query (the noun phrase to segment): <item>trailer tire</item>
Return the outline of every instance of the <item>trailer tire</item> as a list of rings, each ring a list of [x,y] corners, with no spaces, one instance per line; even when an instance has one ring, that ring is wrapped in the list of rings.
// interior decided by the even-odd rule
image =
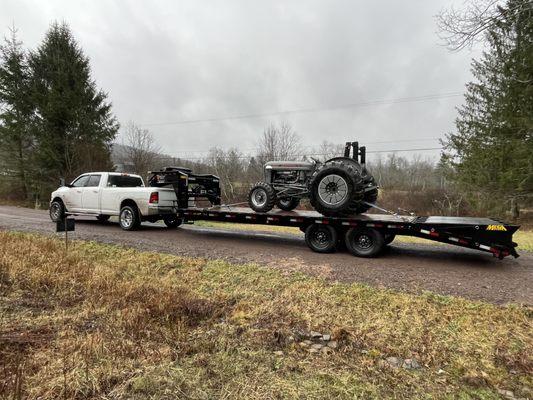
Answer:
[[[265,213],[271,210],[274,206],[276,202],[276,194],[274,188],[269,184],[265,182],[258,182],[253,186],[249,192],[248,199],[249,206],[255,211],[261,213]]]
[[[321,253],[330,253],[335,251],[337,245],[338,235],[336,230],[332,227],[328,225],[311,224],[307,228],[305,232],[305,239],[306,243],[310,249],[316,252]]]
[[[65,207],[62,201],[60,200],[55,200],[50,204],[49,214],[52,221],[55,222],[61,221],[65,216]]]
[[[276,204],[279,209],[286,211],[291,211],[295,209],[299,204],[301,199],[293,197],[282,199],[277,199]]]
[[[392,243],[395,238],[395,234],[385,234],[384,237],[384,241],[385,245]]]
[[[383,249],[385,242],[383,235],[377,230],[369,228],[352,228],[346,232],[345,239],[346,245],[351,254],[355,256],[369,258],[377,256]]]
[[[135,206],[126,205],[121,208],[119,216],[119,223],[122,229],[129,231],[137,229],[140,226],[141,222],[138,210]]]
[[[164,224],[168,227],[167,228],[173,229],[179,227],[182,223],[182,219],[177,217],[176,215],[168,215],[170,216],[165,216],[163,219]]]
[[[107,222],[110,218],[110,216],[109,215],[99,214],[101,215],[97,215],[96,218],[99,222]]]

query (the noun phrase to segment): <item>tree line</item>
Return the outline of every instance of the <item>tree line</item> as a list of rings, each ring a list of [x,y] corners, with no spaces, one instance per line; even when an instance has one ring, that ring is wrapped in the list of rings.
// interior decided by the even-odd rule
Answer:
[[[110,157],[111,146],[120,126],[111,111],[111,106],[106,93],[98,89],[92,77],[88,58],[79,46],[67,24],[57,22],[52,24],[37,49],[27,50],[17,36],[16,28],[11,28],[9,36],[0,47],[0,161],[3,180],[12,197],[26,200],[46,197],[57,184],[59,177],[71,178],[84,171],[91,170],[107,170],[112,168]]]

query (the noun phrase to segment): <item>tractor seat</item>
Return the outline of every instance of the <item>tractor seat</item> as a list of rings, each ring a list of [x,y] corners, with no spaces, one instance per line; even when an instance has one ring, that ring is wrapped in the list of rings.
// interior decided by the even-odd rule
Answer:
[[[265,169],[274,170],[307,170],[309,171],[314,169],[316,165],[312,162],[302,161],[270,161],[265,164]]]

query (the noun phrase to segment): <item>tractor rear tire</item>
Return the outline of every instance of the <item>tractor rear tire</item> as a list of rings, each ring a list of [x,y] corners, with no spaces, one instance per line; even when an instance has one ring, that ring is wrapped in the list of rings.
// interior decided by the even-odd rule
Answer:
[[[310,201],[312,206],[320,213],[327,216],[339,216],[348,215],[356,213],[354,209],[354,198],[356,195],[356,185],[360,184],[361,178],[361,170],[356,167],[359,165],[349,160],[333,160],[325,163],[317,170],[312,178],[310,185]]]
[[[273,187],[269,184],[265,182],[257,182],[251,189],[248,196],[248,201],[250,208],[257,212],[261,213],[265,213],[269,211],[273,208],[276,203],[276,193]]]
[[[291,211],[295,209],[299,204],[301,199],[297,198],[291,197],[290,198],[280,199],[278,198],[276,202],[277,207],[285,211]]]

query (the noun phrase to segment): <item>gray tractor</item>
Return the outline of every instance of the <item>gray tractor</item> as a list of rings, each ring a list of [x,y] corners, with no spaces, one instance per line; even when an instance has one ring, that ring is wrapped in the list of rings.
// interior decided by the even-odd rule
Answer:
[[[290,161],[272,161],[265,164],[265,181],[256,183],[250,190],[248,198],[249,205],[255,212],[268,212],[275,206],[286,211],[290,211],[296,208],[302,198],[309,198],[312,206],[320,213],[327,216],[345,216],[363,213],[368,210],[377,199],[378,193],[378,188],[373,177],[365,167],[366,151],[365,146],[359,147],[357,142],[346,142],[344,156],[330,159],[323,163],[316,160],[312,162]]]

